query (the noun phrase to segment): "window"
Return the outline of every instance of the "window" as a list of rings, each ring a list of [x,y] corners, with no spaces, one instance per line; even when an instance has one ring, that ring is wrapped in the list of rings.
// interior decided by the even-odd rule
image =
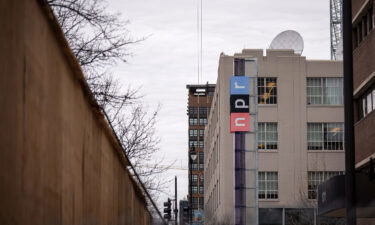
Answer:
[[[192,194],[197,194],[198,192],[198,187],[194,185],[191,187]]]
[[[204,141],[199,141],[198,144],[199,149],[200,148],[204,148]]]
[[[200,197],[199,200],[199,208],[202,209],[203,209],[204,202],[204,198],[202,197]]]
[[[202,183],[199,187],[199,192],[200,194],[204,194],[204,187]]]
[[[198,134],[198,130],[189,130],[189,137],[196,137]]]
[[[204,162],[204,152],[199,152],[198,154],[199,158],[199,162],[203,164]]]
[[[199,125],[206,125],[207,123],[207,118],[200,118],[199,121]]]
[[[258,176],[259,188],[259,199],[278,199],[278,173],[276,172],[259,172]]]
[[[199,170],[202,170],[203,172],[204,168],[204,164],[203,163],[199,163]]]
[[[208,108],[206,107],[200,107],[199,110],[199,115],[205,117],[207,116],[208,112]]]
[[[197,184],[198,180],[198,175],[194,174],[190,176],[193,176],[191,177],[192,181],[192,184],[195,185]]]
[[[308,150],[343,150],[344,134],[344,123],[308,123],[307,130]]]
[[[308,175],[308,199],[316,199],[317,193],[317,189],[319,185],[334,176],[343,174],[343,172],[341,171],[316,171],[310,172],[309,170]]]
[[[202,129],[200,130],[199,131],[199,136],[202,137],[204,136],[204,130]]]
[[[310,105],[318,104],[333,105],[339,105],[343,104],[343,78],[307,78],[307,104]]]
[[[277,104],[277,79],[275,78],[258,78],[258,104]]]
[[[198,198],[194,197],[192,197],[192,207],[193,209],[197,209],[198,207]]]
[[[190,140],[189,143],[189,147],[197,147],[198,141],[192,140]]]
[[[258,123],[258,137],[257,135],[258,141],[258,149],[277,149],[278,134],[277,129],[277,123]]]
[[[200,183],[203,184],[204,180],[204,175],[202,175],[204,174],[200,175],[199,180],[200,178]]]
[[[357,48],[360,44],[367,36],[372,30],[374,25],[373,22],[373,7],[371,7],[367,9],[364,9],[362,14],[358,19],[357,18],[355,23],[353,23],[352,31],[353,43],[353,48]]]
[[[189,125],[198,125],[198,119],[196,118],[189,118]]]
[[[364,118],[366,116],[374,110],[375,110],[375,85],[372,85],[374,86],[370,88],[359,98],[360,100],[360,109],[359,107],[360,114],[360,118]]]
[[[198,108],[196,107],[189,107],[189,116],[196,116],[198,113]]]
[[[192,163],[191,166],[191,170],[192,170],[195,171],[193,170],[197,171],[198,169],[198,164],[196,163]]]

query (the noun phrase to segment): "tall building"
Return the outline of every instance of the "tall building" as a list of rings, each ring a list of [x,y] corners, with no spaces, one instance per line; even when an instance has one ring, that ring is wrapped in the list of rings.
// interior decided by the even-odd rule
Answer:
[[[355,175],[356,183],[356,213],[358,225],[375,225],[375,171],[374,167],[375,161],[375,88],[375,44],[374,21],[374,0],[365,1],[357,0],[352,0],[352,15],[353,71],[353,80],[354,118],[355,148],[355,165],[356,171]],[[345,176],[333,178],[321,186],[319,192],[319,205],[318,210],[321,215],[330,215],[335,214],[345,218],[345,191],[340,184],[345,184]]]
[[[188,208],[189,202],[186,200],[180,200],[179,203],[179,224],[182,225],[189,225],[189,215]]]
[[[210,111],[211,104],[215,87],[213,84],[207,84],[203,85],[187,85],[188,93],[188,145],[189,167],[189,193],[188,200],[192,210],[191,212],[193,221],[201,221],[203,225],[202,217],[204,205],[204,154],[204,129],[207,122],[207,117]]]
[[[234,74],[235,62],[239,59],[256,59],[258,67],[256,84],[257,92],[257,117],[250,114],[250,118],[258,118],[251,132],[256,132],[256,150],[258,154],[258,179],[248,176],[246,182],[257,182],[258,190],[257,198],[247,200],[249,205],[258,199],[259,213],[259,225],[272,224],[288,225],[293,224],[317,224],[316,213],[313,208],[316,204],[316,186],[333,175],[344,173],[343,126],[344,128],[342,61],[308,60],[291,50],[266,50],[266,56],[263,55],[263,50],[245,49],[241,53],[230,56],[222,54],[219,61],[218,76],[211,110],[205,132],[205,163],[204,167],[205,181],[204,189],[205,213],[205,225],[219,224],[232,225],[235,220],[235,194],[234,179],[235,175],[234,154],[234,134],[230,132],[230,120],[229,81]],[[248,69],[245,62],[244,75],[248,77]],[[246,151],[251,151],[248,144]],[[246,162],[252,160],[245,158]]]

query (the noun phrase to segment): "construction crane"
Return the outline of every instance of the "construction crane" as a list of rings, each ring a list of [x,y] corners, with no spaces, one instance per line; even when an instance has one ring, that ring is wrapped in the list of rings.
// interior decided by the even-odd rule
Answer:
[[[334,60],[342,60],[342,0],[330,0],[330,24],[331,54],[331,59]]]

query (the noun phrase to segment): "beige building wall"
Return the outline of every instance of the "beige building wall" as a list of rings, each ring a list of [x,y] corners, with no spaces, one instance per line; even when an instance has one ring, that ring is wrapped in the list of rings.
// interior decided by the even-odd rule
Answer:
[[[306,204],[314,204],[314,200],[307,200],[307,171],[344,171],[344,151],[337,151],[307,150],[307,122],[344,122],[343,106],[307,105],[306,88],[306,77],[342,77],[342,61],[308,60],[302,56],[294,54],[292,50],[266,50],[266,56],[263,56],[263,50],[244,49],[242,53],[233,56],[221,55],[219,63],[217,85],[205,134],[205,224],[214,224],[219,221],[229,224],[234,223],[234,135],[229,132],[229,117],[230,113],[229,96],[229,81],[234,72],[234,58],[258,58],[258,77],[277,77],[277,105],[258,105],[258,122],[278,122],[278,150],[259,150],[259,171],[278,171],[278,192],[279,198],[275,200],[259,200],[259,208],[294,208],[307,207]]]

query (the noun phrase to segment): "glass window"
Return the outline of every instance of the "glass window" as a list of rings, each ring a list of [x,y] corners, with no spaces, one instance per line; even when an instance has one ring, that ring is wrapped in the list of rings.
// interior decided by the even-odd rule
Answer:
[[[200,118],[199,121],[199,125],[206,125],[207,123],[207,118]]]
[[[307,104],[310,105],[318,104],[333,105],[338,105],[343,104],[343,78],[307,78]]]
[[[192,137],[196,137],[198,134],[198,130],[196,130],[192,129],[194,130],[189,130],[189,136]]]
[[[198,187],[194,185],[191,187],[191,189],[193,194],[197,194],[198,192]]]
[[[204,141],[199,141],[198,144],[199,149],[200,148],[204,148]]]
[[[204,201],[204,197],[200,197],[199,200],[199,208],[202,209],[203,209]]]
[[[199,163],[199,170],[204,170],[204,164],[203,163]]]
[[[282,225],[283,209],[281,208],[259,208],[259,225]]]
[[[198,169],[198,164],[196,163],[192,163],[191,166],[191,170],[193,170],[197,171]]]
[[[198,119],[196,118],[189,118],[189,125],[198,125]]]
[[[198,207],[198,198],[194,197],[192,197],[192,207],[193,209],[197,209]]]
[[[202,183],[199,187],[199,192],[200,194],[204,194],[204,187]]]
[[[344,123],[308,123],[307,130],[308,150],[343,150],[344,134]]]
[[[317,193],[317,189],[319,185],[334,176],[343,174],[343,172],[341,171],[309,171],[308,174],[308,199],[316,199]]]
[[[189,147],[197,147],[198,145],[198,141],[192,140],[190,140],[189,143]]]
[[[359,103],[360,101],[360,114],[361,118],[363,118],[374,110],[375,110],[375,87],[372,87],[364,93],[360,98]]]
[[[200,116],[202,116],[206,117],[208,113],[208,108],[206,107],[201,107],[200,106],[199,111]]]
[[[277,127],[277,123],[258,123],[258,137],[257,135],[258,141],[258,149],[277,149],[278,136]]]
[[[189,107],[189,116],[196,116],[198,113],[198,108],[196,107]]]
[[[278,172],[260,172],[258,173],[259,191],[259,196],[258,194],[259,199],[278,199]]]
[[[277,104],[277,78],[258,78],[258,104]]]
[[[192,176],[192,180],[193,184],[196,184],[198,180],[198,175],[194,174],[192,175],[190,176]]]
[[[204,135],[204,129],[200,129],[199,132],[199,136],[203,137]]]
[[[200,152],[198,153],[199,157],[199,162],[203,164],[204,162],[204,152]]]
[[[286,209],[285,210],[285,225],[297,225],[295,224],[302,225],[314,225],[314,209],[304,208],[288,208]]]

